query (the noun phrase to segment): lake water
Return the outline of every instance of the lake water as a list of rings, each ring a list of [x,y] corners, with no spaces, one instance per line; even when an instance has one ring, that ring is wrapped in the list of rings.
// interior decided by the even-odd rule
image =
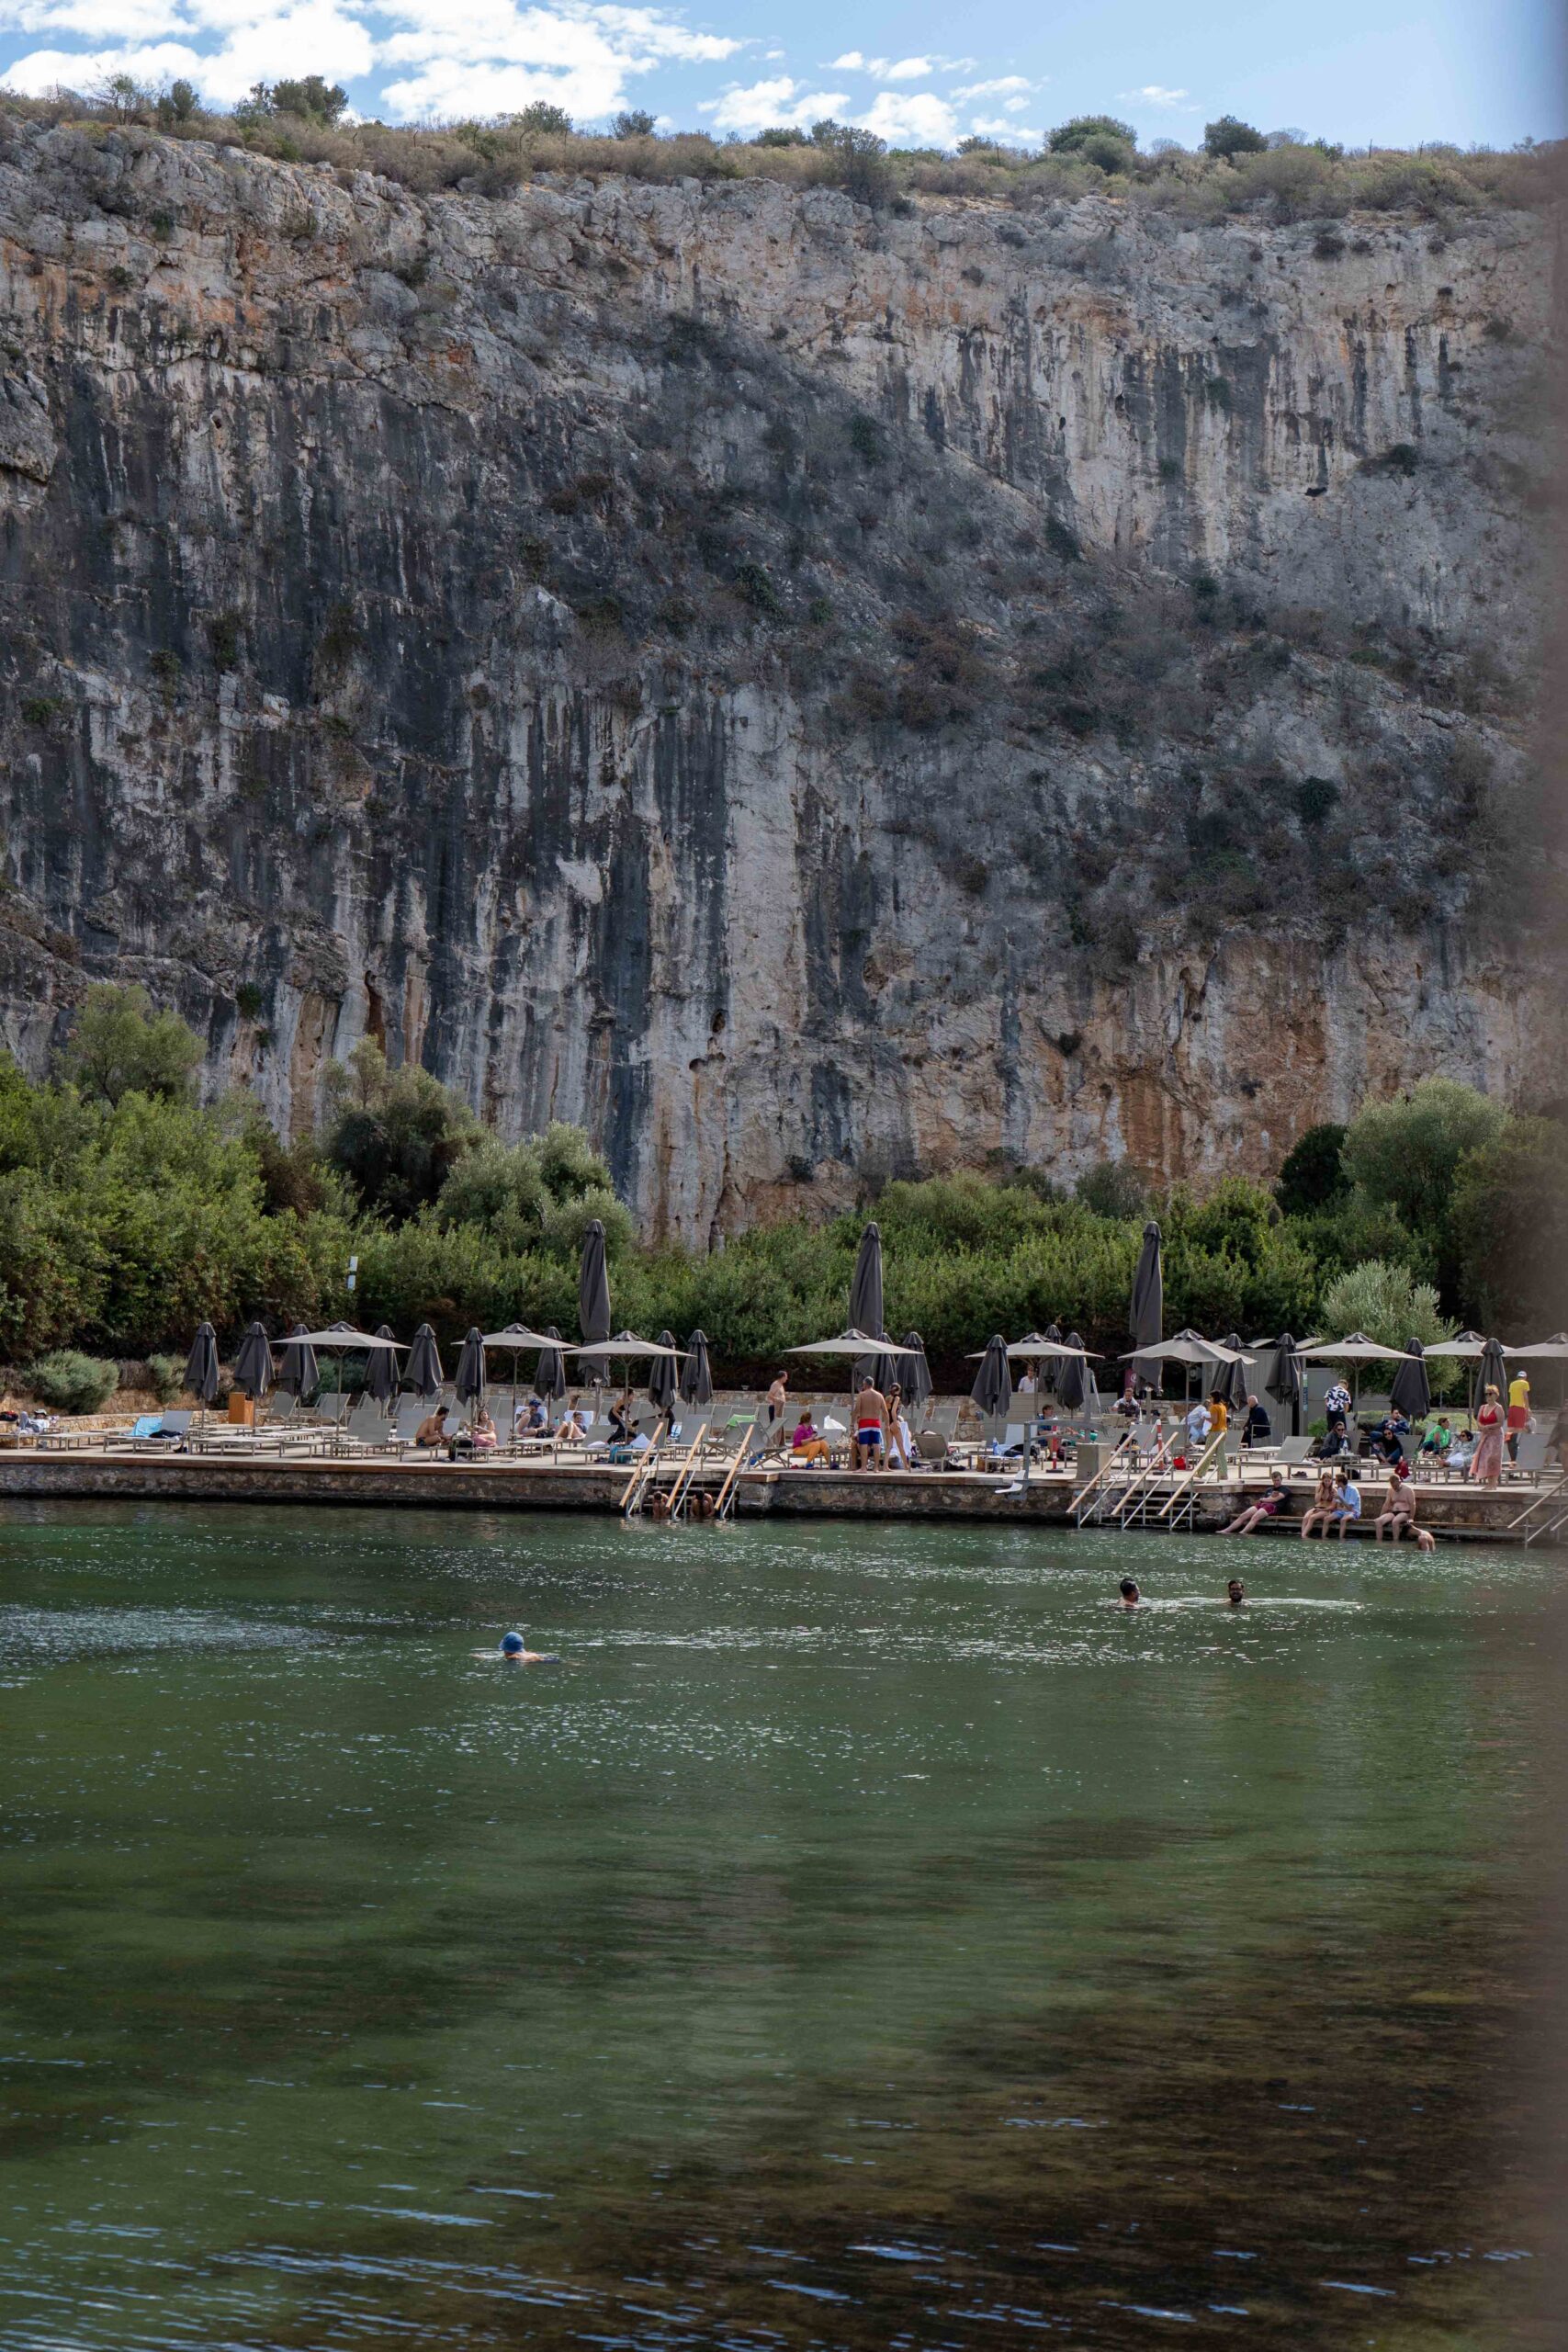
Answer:
[[[1427,1558],[1337,1545],[829,1523],[674,1531],[564,1518],[10,1505],[0,1515],[0,1737],[5,1790],[0,2346],[39,2347],[975,2346],[1048,2336],[1067,2344],[1529,2347],[1556,2342],[1540,2294],[1550,2208],[1534,2096],[1542,1868],[1562,1843],[1540,1762],[1558,1740],[1558,1561],[1460,1546]],[[516,1623],[560,1664],[520,1670],[473,1655]],[[1157,1604],[1129,1617],[1111,1604],[1129,1566]],[[1215,1600],[1238,1568],[1256,1597],[1239,1616]]]

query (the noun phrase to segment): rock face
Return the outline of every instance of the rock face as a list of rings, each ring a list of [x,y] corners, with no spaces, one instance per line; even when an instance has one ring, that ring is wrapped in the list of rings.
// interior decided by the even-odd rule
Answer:
[[[1527,707],[1544,596],[1531,525],[1544,475],[1538,378],[1549,310],[1549,225],[1532,217],[1200,226],[1103,200],[1037,212],[936,199],[876,216],[837,193],[740,183],[553,183],[419,200],[393,184],[140,134],[0,125],[0,266],[7,328],[0,430],[5,594],[0,1034],[36,1069],[92,978],[139,977],[207,1035],[209,1085],[249,1082],[283,1130],[310,1125],[325,1064],[368,1034],[457,1085],[508,1135],[581,1119],[653,1227],[703,1239],[789,1202],[842,1203],[874,1177],[1006,1160],[1073,1172],[1123,1153],[1163,1177],[1271,1168],[1303,1126],[1436,1068],[1529,1102],[1557,1093],[1564,980],[1516,866],[1541,867]]]

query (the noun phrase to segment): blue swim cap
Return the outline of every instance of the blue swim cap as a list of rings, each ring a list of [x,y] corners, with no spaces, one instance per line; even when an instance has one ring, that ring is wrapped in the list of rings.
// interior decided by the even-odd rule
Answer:
[[[502,1653],[508,1656],[517,1656],[525,1650],[525,1645],[523,1634],[513,1631],[505,1634],[502,1638],[500,1646]]]

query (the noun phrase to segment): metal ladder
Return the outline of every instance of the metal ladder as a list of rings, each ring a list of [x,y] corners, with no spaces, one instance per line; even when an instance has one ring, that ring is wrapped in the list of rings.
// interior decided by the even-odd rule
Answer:
[[[1526,1548],[1538,1539],[1554,1537],[1568,1522],[1568,1472],[1562,1472],[1552,1486],[1533,1498],[1530,1503],[1503,1532],[1510,1534],[1523,1529],[1522,1541]],[[1543,1511],[1548,1515],[1532,1527],[1527,1524],[1536,1513]]]
[[[1111,1515],[1123,1527],[1147,1524],[1149,1507],[1155,1498],[1155,1481],[1168,1467],[1169,1449],[1174,1441],[1172,1433],[1161,1437],[1150,1459],[1125,1487]]]
[[[1214,1432],[1193,1466],[1185,1473],[1156,1517],[1169,1528],[1190,1529],[1195,1520],[1197,1481],[1202,1476],[1217,1452],[1223,1455],[1225,1441],[1225,1432]]]

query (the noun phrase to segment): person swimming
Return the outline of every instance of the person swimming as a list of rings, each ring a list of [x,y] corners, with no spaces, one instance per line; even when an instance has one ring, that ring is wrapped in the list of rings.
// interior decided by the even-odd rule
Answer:
[[[558,1654],[533,1652],[527,1648],[525,1633],[512,1629],[503,1634],[498,1646],[501,1657],[509,1662],[519,1664],[559,1662]],[[488,1657],[495,1654],[487,1651],[477,1654]]]
[[[1227,1587],[1227,1597],[1229,1604],[1232,1608],[1244,1605],[1246,1601],[1245,1588],[1240,1580],[1233,1577],[1229,1581]]]
[[[1135,1581],[1130,1578],[1123,1578],[1120,1585],[1120,1593],[1121,1604],[1123,1608],[1132,1609],[1141,1604],[1141,1595],[1139,1588]]]

